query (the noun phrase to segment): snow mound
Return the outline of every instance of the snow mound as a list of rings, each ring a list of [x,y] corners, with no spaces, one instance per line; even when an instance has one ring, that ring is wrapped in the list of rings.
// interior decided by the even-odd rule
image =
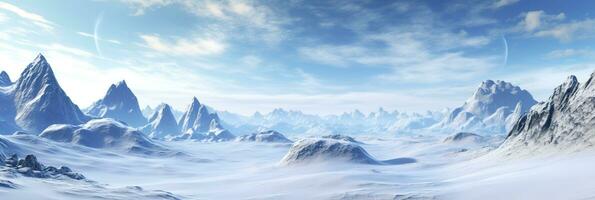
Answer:
[[[361,142],[356,140],[352,137],[344,135],[336,134],[332,134],[334,135],[326,135],[321,137],[321,138],[330,139],[340,140],[348,142],[350,142],[358,144],[364,144]]]
[[[373,158],[361,147],[355,143],[331,139],[315,139],[309,138],[300,140],[293,144],[288,153],[284,157],[281,162],[284,165],[289,165],[303,163],[329,161],[344,161],[353,163],[370,164],[382,164]]]
[[[39,135],[41,137],[56,141],[76,144],[93,148],[105,148],[125,150],[129,152],[145,154],[151,154],[166,151],[164,147],[155,143],[138,130],[128,127],[121,123],[109,118],[92,120],[82,125],[71,125],[59,124],[50,126]]]
[[[580,84],[575,76],[570,76],[564,83],[557,87],[547,101],[533,106],[529,113],[520,118],[509,133],[506,139],[499,149],[506,151],[510,154],[520,153],[523,151],[543,151],[548,149],[555,150],[555,152],[564,151],[578,151],[592,147],[595,142],[595,106],[595,73],[592,73],[589,79],[584,83]]]
[[[259,142],[280,143],[290,143],[294,142],[292,141],[287,138],[282,134],[278,132],[273,130],[268,130],[270,131],[266,131],[257,133],[253,133],[249,135],[245,135],[240,137],[236,140],[246,142]]]
[[[94,103],[88,110],[87,114],[102,118],[113,118],[124,122],[133,127],[139,127],[145,125],[147,121],[143,115],[140,109],[137,98],[127,85],[124,80],[116,84],[112,84],[109,88],[105,96],[100,100]]]
[[[484,139],[484,137],[474,133],[466,132],[460,132],[453,135],[446,137],[443,142],[446,143],[456,143],[469,142],[473,143],[482,142]]]

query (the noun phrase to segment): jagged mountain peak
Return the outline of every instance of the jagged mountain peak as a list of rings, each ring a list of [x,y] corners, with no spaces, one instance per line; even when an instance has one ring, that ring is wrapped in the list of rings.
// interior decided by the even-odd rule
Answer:
[[[14,104],[16,108],[16,115],[15,120],[18,125],[25,130],[36,133],[41,131],[52,124],[78,124],[86,122],[88,119],[63,91],[55,77],[50,65],[42,54],[39,54],[26,68],[21,74],[21,76],[16,82],[16,87],[14,91]]]
[[[548,101],[533,106],[529,112],[517,120],[505,141],[500,147],[501,150],[508,151],[508,153],[515,153],[525,151],[540,151],[552,148],[555,148],[572,151],[586,147],[591,147],[595,139],[595,133],[592,128],[595,124],[595,119],[593,109],[595,106],[593,99],[595,96],[595,88],[590,87],[593,76],[591,73],[591,78],[583,84],[579,83],[575,76],[570,76],[562,84],[555,88]]]
[[[132,91],[128,86],[124,80],[123,80],[115,84],[112,84],[103,98],[94,103],[88,110],[88,114],[99,117],[107,117],[112,118],[123,121],[132,126],[137,127],[145,125],[147,121],[143,115],[140,109],[137,98]]]
[[[178,126],[173,113],[170,105],[163,103],[158,106],[156,110],[153,114],[149,119],[149,123],[142,130],[146,133],[153,138],[160,138],[171,137],[175,136],[179,134]]]
[[[12,84],[12,82],[9,76],[5,71],[1,71],[0,74],[0,86],[6,86]]]

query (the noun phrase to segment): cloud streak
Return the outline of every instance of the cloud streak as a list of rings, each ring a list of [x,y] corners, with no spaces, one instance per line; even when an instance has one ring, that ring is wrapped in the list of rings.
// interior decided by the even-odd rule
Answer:
[[[35,13],[29,12],[9,3],[1,2],[0,3],[0,9],[5,10],[17,15],[22,18],[46,30],[53,30],[55,25],[54,23],[46,19],[42,16]]]

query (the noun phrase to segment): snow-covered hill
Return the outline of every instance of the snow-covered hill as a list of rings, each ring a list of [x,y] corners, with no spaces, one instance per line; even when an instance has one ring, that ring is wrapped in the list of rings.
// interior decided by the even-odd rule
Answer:
[[[81,145],[93,148],[122,150],[128,152],[143,154],[155,154],[167,152],[166,148],[154,142],[139,131],[131,128],[115,120],[108,118],[101,119],[94,119],[82,125],[56,124],[49,127],[42,132],[39,136],[45,138],[55,141]]]
[[[96,102],[87,109],[87,114],[102,118],[111,118],[123,121],[129,125],[135,127],[139,127],[145,125],[147,122],[140,109],[137,98],[127,85],[125,81],[120,81],[119,83],[111,85],[104,97]]]
[[[244,135],[240,137],[238,137],[237,141],[248,142],[257,142],[278,143],[292,143],[292,141],[287,138],[282,134],[278,132],[273,130],[268,130],[270,131],[258,132],[260,133],[255,133],[248,135]]]
[[[380,164],[380,162],[376,160],[371,156],[362,147],[355,143],[347,142],[342,140],[315,138],[301,139],[295,143],[284,157],[281,162],[282,165],[290,165],[302,163],[338,161],[343,161],[355,163],[370,164]]]
[[[595,73],[593,73],[587,81],[580,84],[575,76],[570,76],[564,83],[557,87],[547,101],[538,104],[531,109],[526,115],[521,117],[515,124],[505,141],[500,148],[510,154],[514,154],[527,151],[544,151],[548,150],[563,151],[570,151],[581,150],[592,147],[595,143],[595,82]]]
[[[15,122],[21,128],[32,133],[38,133],[53,124],[80,124],[89,120],[89,117],[83,114],[80,110],[78,106],[74,104],[61,88],[56,79],[50,65],[46,60],[43,55],[39,54],[26,68],[22,73],[20,78],[16,82],[12,94],[14,98],[14,105],[16,113]]]
[[[533,106],[536,102],[529,92],[507,82],[487,80],[483,82],[472,96],[460,107],[456,108],[445,118],[439,123],[431,127],[431,129],[443,132],[458,132],[467,131],[481,133],[504,133],[512,127],[512,123]]]

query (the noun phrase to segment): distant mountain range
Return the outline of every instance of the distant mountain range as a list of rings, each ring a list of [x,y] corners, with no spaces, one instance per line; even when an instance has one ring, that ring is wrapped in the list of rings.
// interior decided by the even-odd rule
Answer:
[[[56,79],[50,66],[43,56],[39,55],[24,71],[19,79],[13,83],[7,73],[0,73],[0,103],[2,104],[0,116],[1,134],[9,134],[18,130],[38,134],[51,124],[83,124],[94,118],[112,118],[129,126],[137,128],[153,138],[165,139],[224,140],[232,140],[235,134],[248,134],[274,130],[288,135],[371,134],[444,133],[450,134],[457,132],[471,132],[479,134],[506,134],[513,126],[536,102],[529,92],[507,82],[489,80],[482,82],[478,88],[463,105],[452,110],[430,111],[423,113],[407,113],[395,111],[387,111],[381,108],[376,111],[365,114],[357,110],[339,115],[331,115],[323,116],[307,114],[297,111],[289,111],[279,108],[265,114],[257,112],[251,116],[244,116],[224,111],[217,111],[199,102],[197,98],[193,98],[191,102],[184,112],[178,111],[165,103],[154,108],[148,107],[141,111],[137,98],[124,80],[110,86],[105,96],[86,109],[86,115],[74,104],[61,88]]]

